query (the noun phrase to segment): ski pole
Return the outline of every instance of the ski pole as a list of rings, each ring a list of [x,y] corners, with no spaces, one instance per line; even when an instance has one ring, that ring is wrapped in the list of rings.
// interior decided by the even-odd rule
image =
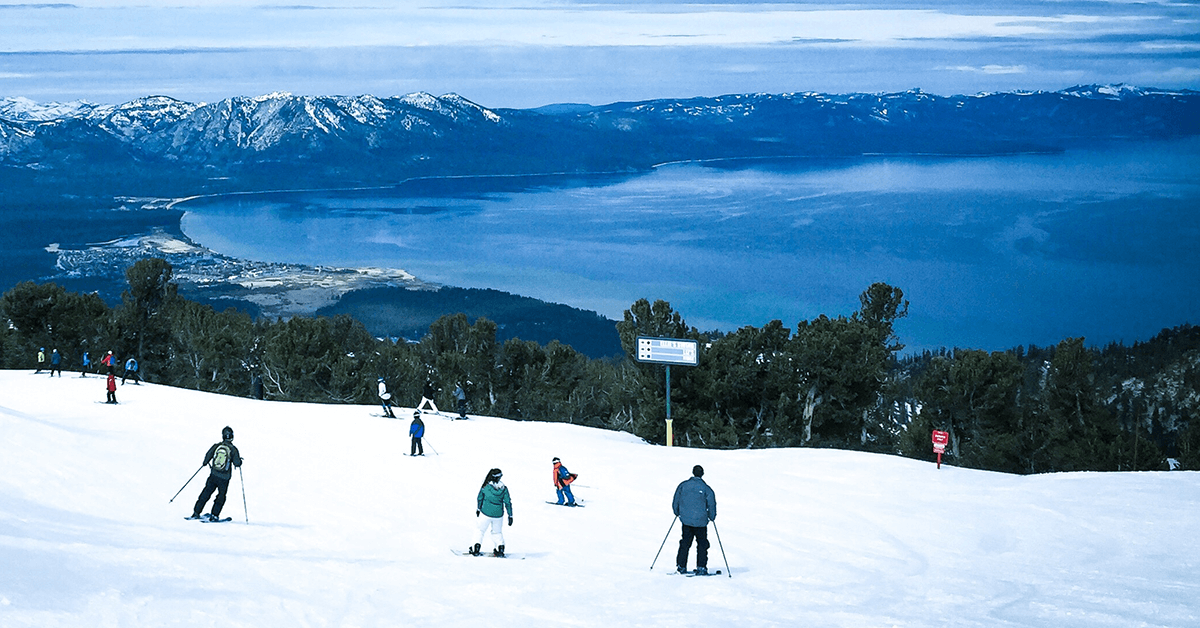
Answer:
[[[239,465],[239,483],[241,487],[243,497],[243,501],[245,520],[248,525],[248,511],[246,505],[246,500],[244,486],[244,477],[242,473],[241,467]]]
[[[726,565],[726,572],[731,579],[732,576],[731,571],[726,557],[717,527],[714,519],[712,522],[718,541],[719,547],[721,551],[724,561]]]
[[[429,445],[431,450],[435,455],[439,455],[435,448],[431,445],[427,439],[423,438],[422,439],[423,444]]]
[[[653,570],[654,565],[659,557],[667,539],[670,535],[672,529],[675,522],[678,518],[677,515],[673,520],[663,541],[658,552],[655,557],[654,561],[652,561],[652,565],[650,566],[650,570]]]
[[[169,503],[173,503],[173,501],[186,487],[205,465],[203,463],[183,486],[179,490],[169,501]]]

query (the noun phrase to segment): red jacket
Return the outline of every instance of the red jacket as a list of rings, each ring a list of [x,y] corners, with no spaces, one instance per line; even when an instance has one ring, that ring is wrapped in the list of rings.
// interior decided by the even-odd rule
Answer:
[[[570,473],[566,468],[562,466],[561,462],[553,462],[553,480],[556,488],[562,488],[572,483],[577,478],[577,474]]]
[[[115,392],[116,388],[115,375],[109,374],[107,380],[107,390],[111,392]]]

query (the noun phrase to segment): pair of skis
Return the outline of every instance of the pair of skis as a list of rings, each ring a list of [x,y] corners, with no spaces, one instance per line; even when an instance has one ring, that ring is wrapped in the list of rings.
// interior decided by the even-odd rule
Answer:
[[[185,520],[197,520],[206,523],[220,523],[227,522],[231,521],[231,517],[217,518],[212,517],[212,515],[206,514],[199,517],[185,517]]]

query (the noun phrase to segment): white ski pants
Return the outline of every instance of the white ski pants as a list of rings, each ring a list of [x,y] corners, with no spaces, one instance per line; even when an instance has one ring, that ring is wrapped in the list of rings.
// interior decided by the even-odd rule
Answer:
[[[427,404],[435,414],[441,414],[437,407],[431,399],[424,397],[423,396],[416,409],[419,411],[424,409]]]
[[[474,542],[482,544],[485,533],[490,526],[494,548],[505,544],[503,533],[504,517],[489,517],[485,515],[481,515],[477,521],[478,532]]]

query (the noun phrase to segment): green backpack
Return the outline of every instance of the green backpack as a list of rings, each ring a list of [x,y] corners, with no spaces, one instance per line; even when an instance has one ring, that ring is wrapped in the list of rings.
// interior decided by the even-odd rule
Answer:
[[[210,465],[214,471],[225,471],[229,470],[232,454],[231,447],[225,443],[221,443],[215,448]]]

